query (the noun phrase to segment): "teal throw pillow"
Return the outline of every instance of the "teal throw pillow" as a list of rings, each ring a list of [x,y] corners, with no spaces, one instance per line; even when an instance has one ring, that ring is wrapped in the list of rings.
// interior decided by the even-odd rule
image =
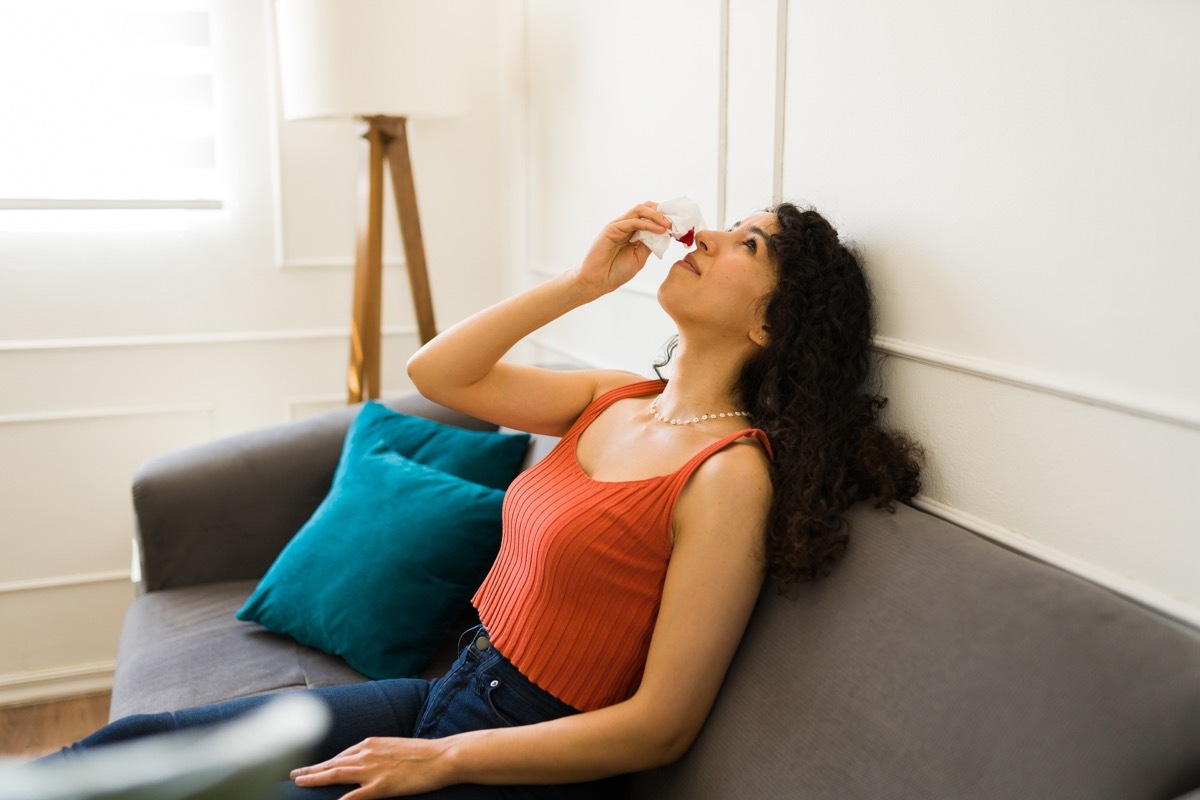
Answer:
[[[529,434],[472,431],[393,411],[375,401],[365,403],[347,433],[335,482],[356,458],[382,443],[388,449],[419,462],[472,482],[504,490],[521,469],[530,439]]]
[[[499,547],[503,491],[474,483],[410,459],[380,442],[343,463],[326,499],[281,553],[236,617],[257,622],[269,629],[345,659],[350,666],[369,677],[378,679],[416,675],[431,659],[449,625],[462,612],[494,561]]]

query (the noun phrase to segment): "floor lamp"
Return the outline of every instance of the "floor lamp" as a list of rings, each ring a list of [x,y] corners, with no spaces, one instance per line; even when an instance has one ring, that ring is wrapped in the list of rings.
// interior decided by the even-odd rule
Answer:
[[[359,180],[359,208],[347,401],[353,403],[380,396],[383,209],[385,168],[389,167],[420,341],[427,342],[436,332],[408,140],[408,119],[454,116],[465,111],[467,89],[460,29],[467,17],[462,3],[440,0],[275,0],[275,16],[284,119],[354,119],[366,124]]]

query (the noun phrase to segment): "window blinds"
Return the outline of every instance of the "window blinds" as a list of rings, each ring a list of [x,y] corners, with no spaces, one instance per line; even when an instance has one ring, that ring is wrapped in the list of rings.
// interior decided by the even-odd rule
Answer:
[[[86,209],[221,208],[218,157],[211,0],[23,0],[0,0],[0,209]]]

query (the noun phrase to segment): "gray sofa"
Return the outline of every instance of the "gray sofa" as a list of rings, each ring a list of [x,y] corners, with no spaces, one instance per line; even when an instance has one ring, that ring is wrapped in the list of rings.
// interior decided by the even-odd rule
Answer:
[[[783,597],[767,586],[707,726],[688,754],[675,765],[633,777],[633,798],[808,798],[1043,798],[1134,799],[1200,798],[1200,633],[1066,572],[1030,559],[908,506],[889,514],[863,506],[852,511],[854,534],[849,553],[832,577]],[[140,468],[133,485],[143,570],[143,591],[128,613],[119,648],[111,715],[165,710],[241,696],[364,680],[341,661],[232,616],[285,543],[310,515],[328,490],[345,432],[357,410],[352,407],[158,457]],[[386,402],[395,409],[482,430],[489,427],[412,395]],[[444,667],[453,651],[454,629],[428,675]],[[540,458],[554,441],[535,436],[529,459]],[[696,636],[704,636],[704,621],[696,619]]]

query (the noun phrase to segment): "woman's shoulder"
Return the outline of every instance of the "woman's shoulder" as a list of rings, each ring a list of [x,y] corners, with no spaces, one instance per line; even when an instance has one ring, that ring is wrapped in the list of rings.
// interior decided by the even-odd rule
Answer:
[[[595,386],[593,401],[608,394],[624,390],[638,393],[644,389],[646,394],[658,393],[665,382],[655,378],[650,378],[631,372],[620,370],[594,370]],[[637,396],[633,394],[628,396]]]
[[[734,439],[704,460],[691,475],[678,504],[676,514],[676,532],[690,529],[711,530],[714,526],[725,533],[718,534],[729,538],[735,529],[744,530],[747,546],[761,547],[761,535],[773,498],[774,491],[768,455],[759,440],[743,436]]]
[[[772,492],[770,461],[771,457],[767,444],[752,431],[744,431],[741,435],[726,442],[708,456],[696,469],[691,478],[691,482],[699,493],[710,498],[720,498],[737,503],[757,503],[764,497],[769,498]]]
[[[743,432],[705,460],[703,467],[708,480],[728,481],[733,479],[770,482],[770,466],[771,454],[765,437],[755,429]]]
[[[636,386],[645,385],[649,388],[655,385],[665,385],[665,381],[654,378],[650,378],[633,372],[621,370],[594,370],[597,390],[597,396],[613,390]]]

